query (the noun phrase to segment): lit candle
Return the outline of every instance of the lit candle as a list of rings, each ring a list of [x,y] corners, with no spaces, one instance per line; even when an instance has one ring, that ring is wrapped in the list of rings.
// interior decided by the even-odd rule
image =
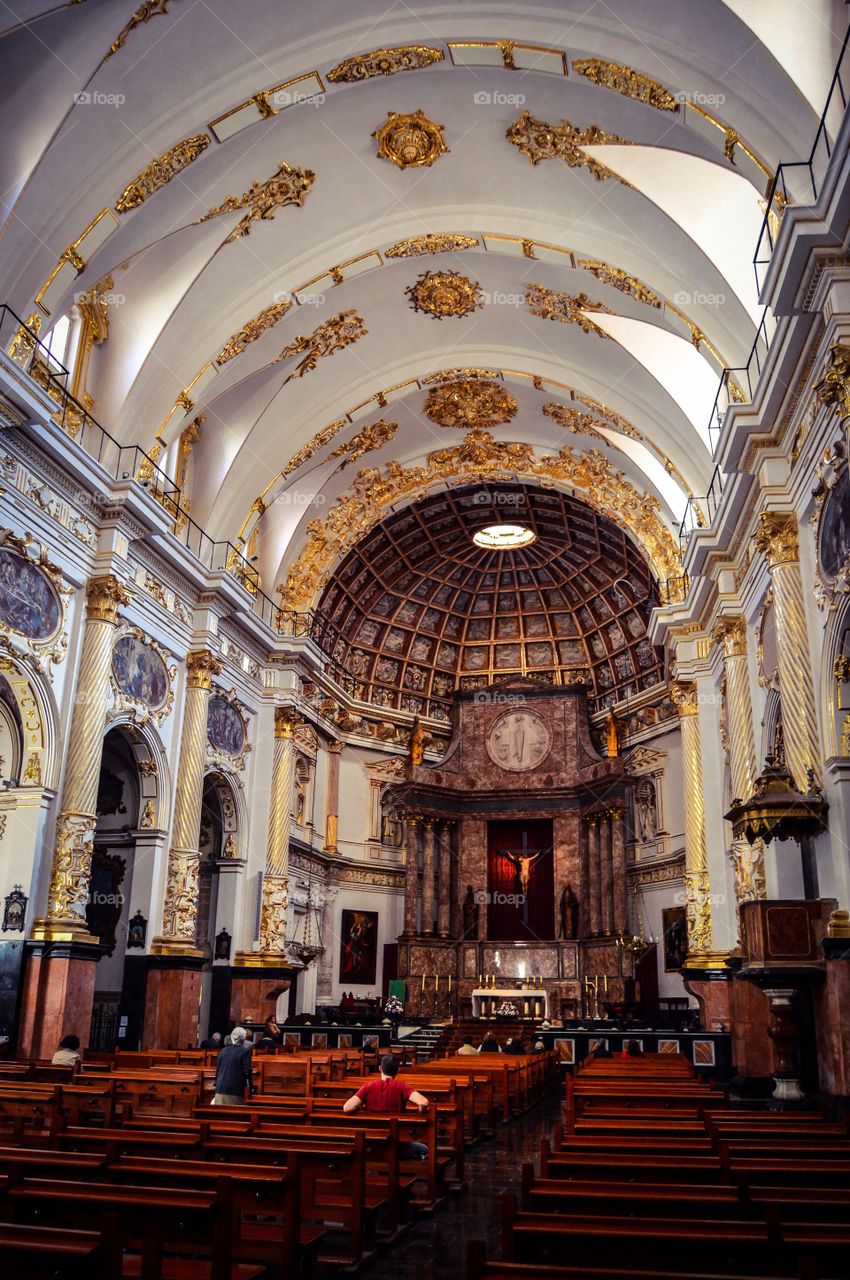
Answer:
[[[483,983],[482,976],[483,975],[479,974],[478,979],[478,984],[479,988],[483,988]]]
[[[437,992],[439,988],[439,975],[435,975],[435,989],[434,987],[435,992]]]
[[[607,975],[603,975],[603,991],[606,995],[608,990]]]
[[[424,992],[425,986],[425,977],[423,973],[421,980],[421,991]]]
[[[449,993],[451,993],[452,987],[452,976],[451,973],[448,977],[448,989]]]

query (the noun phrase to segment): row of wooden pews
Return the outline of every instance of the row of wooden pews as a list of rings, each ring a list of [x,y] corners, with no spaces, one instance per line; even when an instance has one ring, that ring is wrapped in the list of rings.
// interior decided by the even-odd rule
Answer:
[[[464,1151],[478,1133],[530,1105],[552,1081],[552,1065],[539,1057],[476,1061],[470,1066],[460,1059],[406,1068],[404,1078],[431,1098],[429,1112],[390,1116],[342,1113],[342,1102],[373,1075],[360,1050],[270,1056],[256,1073],[258,1086],[244,1107],[210,1107],[212,1066],[205,1062],[121,1061],[85,1063],[62,1084],[38,1079],[33,1071],[0,1079],[0,1248],[30,1260],[19,1274],[101,1277],[105,1280],[250,1280],[270,1266],[284,1277],[309,1276],[319,1264],[356,1269],[403,1230],[415,1210],[434,1211],[450,1190],[464,1186]],[[429,1154],[425,1160],[409,1160],[405,1148],[410,1142],[424,1142]]]
[[[767,1112],[730,1107],[725,1092],[695,1078],[687,1061],[648,1054],[642,1060],[594,1060],[568,1081],[564,1123],[541,1146],[538,1173],[530,1163],[522,1169],[521,1196],[505,1195],[502,1204],[502,1262],[487,1261],[484,1246],[477,1242],[469,1247],[467,1280],[504,1280],[519,1276],[549,1280],[614,1277],[624,1280],[665,1280],[669,1277],[796,1277],[800,1280],[843,1280],[850,1272],[850,1135],[844,1125],[830,1123],[823,1112]]]

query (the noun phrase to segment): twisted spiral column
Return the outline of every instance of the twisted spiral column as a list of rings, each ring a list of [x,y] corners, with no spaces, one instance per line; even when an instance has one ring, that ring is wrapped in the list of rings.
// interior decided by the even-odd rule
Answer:
[[[803,591],[800,572],[797,521],[793,513],[761,512],[755,543],[757,548],[765,552],[773,586],[777,633],[778,669],[786,761],[797,789],[804,793],[811,789],[810,770],[816,783],[821,779],[814,691],[805,618]]]
[[[269,805],[269,817],[265,871],[263,876],[260,921],[260,950],[262,955],[279,957],[284,954],[288,903],[288,862],[295,760],[294,731],[301,718],[292,708],[275,707],[275,737]]]
[[[718,622],[712,635],[722,650],[726,683],[727,724],[732,795],[736,799],[746,799],[754,793],[757,771],[753,718],[748,669],[746,624],[743,617],[723,617]],[[758,840],[751,846],[745,838],[732,841],[731,855],[734,871],[737,904],[766,897],[763,841]]]
[[[119,606],[129,604],[132,595],[113,574],[92,578],[86,586],[87,614],[64,775],[64,781],[48,895],[47,917],[34,923],[34,939],[95,941],[86,928],[85,909],[89,898],[96,809],[115,628]]]
[[[177,775],[181,783],[176,790],[171,846],[169,850],[161,934],[154,942],[152,949],[155,954],[201,955],[196,946],[196,921],[200,854],[198,849],[201,818],[209,700],[213,677],[221,672],[221,663],[211,652],[203,650],[187,655],[187,679],[183,723]]]
[[[701,745],[696,690],[693,684],[679,683],[673,686],[672,695],[679,711],[682,743],[685,843],[685,867],[684,876],[689,955],[711,951],[712,943],[712,926],[701,757]]]

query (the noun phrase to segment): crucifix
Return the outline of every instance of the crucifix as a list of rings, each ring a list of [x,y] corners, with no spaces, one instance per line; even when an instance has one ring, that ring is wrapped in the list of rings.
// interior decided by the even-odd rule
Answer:
[[[522,831],[521,850],[517,851],[502,850],[503,855],[515,864],[517,877],[522,893],[527,901],[532,865],[546,850],[542,849],[532,852],[528,848],[528,842],[527,831]]]

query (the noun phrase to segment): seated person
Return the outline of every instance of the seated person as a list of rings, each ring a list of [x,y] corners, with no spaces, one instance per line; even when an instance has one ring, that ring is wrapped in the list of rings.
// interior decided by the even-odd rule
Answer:
[[[80,1040],[78,1036],[69,1033],[62,1039],[51,1060],[52,1065],[75,1067],[81,1061],[80,1048]]]
[[[368,1113],[396,1114],[405,1112],[408,1101],[413,1102],[424,1115],[430,1103],[426,1096],[411,1088],[403,1081],[396,1080],[401,1062],[394,1054],[386,1054],[380,1061],[380,1078],[366,1083],[343,1104],[344,1113],[354,1113],[363,1108]],[[417,1142],[400,1143],[399,1156],[403,1159],[426,1159],[428,1155],[427,1145]]]
[[[515,1056],[525,1054],[526,1050],[522,1042],[519,1038],[509,1037],[505,1045],[504,1053]]]
[[[457,1055],[464,1055],[475,1054],[476,1052],[470,1037],[466,1037],[461,1046],[456,1050]]]
[[[488,1053],[501,1052],[501,1047],[492,1032],[488,1032],[478,1049],[478,1053]]]
[[[200,1043],[200,1048],[207,1050],[219,1051],[222,1047],[223,1039],[221,1032],[214,1032],[211,1036]]]

